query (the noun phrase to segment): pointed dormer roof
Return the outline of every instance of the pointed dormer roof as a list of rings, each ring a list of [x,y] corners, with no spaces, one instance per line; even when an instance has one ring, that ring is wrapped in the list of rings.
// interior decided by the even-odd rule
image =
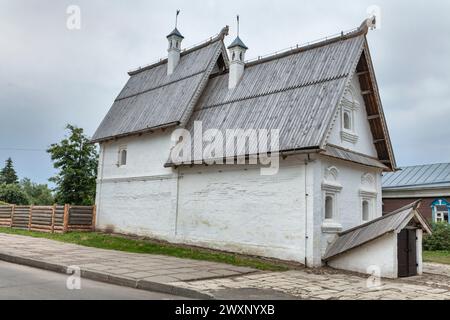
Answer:
[[[248,50],[248,48],[243,42],[238,35],[237,38],[234,40],[230,46],[228,46],[228,49],[231,49],[235,47],[240,47],[246,50]]]
[[[176,36],[181,38],[184,39],[184,35],[183,37],[180,32],[176,27],[167,37],[168,38],[172,36]]]

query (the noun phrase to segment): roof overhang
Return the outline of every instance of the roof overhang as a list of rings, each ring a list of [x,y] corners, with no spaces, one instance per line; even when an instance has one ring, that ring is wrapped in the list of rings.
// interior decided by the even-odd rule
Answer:
[[[93,144],[116,140],[132,136],[139,136],[148,133],[152,133],[159,130],[165,130],[169,128],[174,127],[179,125],[179,122],[172,122],[170,123],[161,125],[132,132],[121,134],[103,138],[98,139],[94,139],[89,142]]]

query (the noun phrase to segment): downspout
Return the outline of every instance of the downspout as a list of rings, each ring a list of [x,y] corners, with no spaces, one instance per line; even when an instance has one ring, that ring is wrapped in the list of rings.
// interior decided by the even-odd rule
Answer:
[[[309,195],[307,192],[307,167],[310,161],[310,155],[308,152],[307,157],[306,161],[305,159],[304,172],[304,176],[305,186],[304,184],[305,190],[305,245],[304,250],[305,254],[304,263],[305,267],[307,267],[308,260],[307,256],[308,250],[308,242],[309,238],[308,229],[308,199]]]
[[[175,238],[178,234],[178,224],[179,206],[179,197],[180,173],[180,167],[178,167],[177,170],[177,178],[176,197],[176,206],[175,211],[176,209],[175,216]]]
[[[99,164],[100,168],[100,177],[99,181],[100,181],[98,193],[98,197],[96,205],[97,216],[96,223],[98,225],[100,215],[101,201],[102,187],[103,183],[104,169],[105,149],[105,147],[100,144],[101,160],[101,164]]]

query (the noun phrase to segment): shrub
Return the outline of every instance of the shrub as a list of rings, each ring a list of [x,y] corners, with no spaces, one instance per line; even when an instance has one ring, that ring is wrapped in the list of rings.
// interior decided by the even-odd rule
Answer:
[[[446,223],[434,223],[433,226],[433,233],[431,236],[427,235],[424,238],[423,246],[425,251],[450,251],[450,224]]]
[[[1,184],[0,187],[0,201],[5,202],[10,204],[23,205],[28,205],[29,203],[28,197],[27,197],[26,193],[22,190],[20,186],[16,184]]]

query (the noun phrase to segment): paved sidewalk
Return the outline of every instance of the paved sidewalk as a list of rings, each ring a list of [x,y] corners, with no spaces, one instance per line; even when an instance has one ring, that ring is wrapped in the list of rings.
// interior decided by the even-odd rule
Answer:
[[[243,299],[251,298],[280,299],[310,299],[377,300],[381,299],[408,300],[414,299],[427,300],[450,300],[450,267],[436,264],[425,264],[425,275],[416,277],[394,280],[381,279],[381,286],[371,288],[367,286],[368,277],[325,268],[318,270],[302,270],[283,272],[263,272],[252,269],[217,263],[146,254],[137,254],[91,248],[49,240],[13,235],[0,234],[0,260],[27,265],[59,272],[66,272],[67,266],[77,266],[81,268],[82,276],[91,279],[137,288],[201,299],[212,298]]]
[[[412,300],[450,300],[450,276],[443,274],[436,274],[426,273],[422,276],[395,280],[381,279],[381,286],[371,288],[367,286],[368,277],[325,268],[318,270],[305,270],[276,273],[261,273],[224,279],[218,279],[185,283],[175,283],[175,285],[202,291],[215,296],[221,296],[221,291],[225,291],[248,288],[256,288],[262,290],[274,290],[300,299],[323,300]],[[436,272],[437,266],[425,265],[425,271],[429,270]],[[448,270],[448,266],[439,266],[440,270]]]
[[[167,293],[182,295],[195,298],[208,298],[206,294],[192,290],[179,288],[171,285],[171,283],[178,282],[219,278],[244,275],[256,272],[254,269],[218,263],[185,259],[156,255],[130,253],[92,248],[45,239],[14,235],[0,234],[0,260],[37,267],[59,272],[66,272],[68,266],[80,267],[82,276],[90,279]]]

